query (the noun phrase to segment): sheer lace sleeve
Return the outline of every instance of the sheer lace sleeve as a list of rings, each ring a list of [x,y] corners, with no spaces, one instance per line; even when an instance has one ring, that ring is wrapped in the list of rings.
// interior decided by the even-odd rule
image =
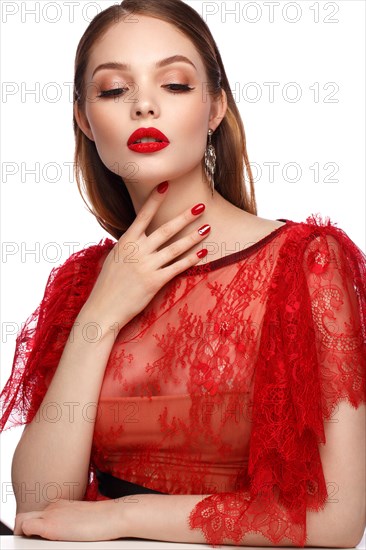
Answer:
[[[259,357],[255,367],[252,422],[248,469],[249,487],[239,491],[214,494],[202,499],[191,512],[187,522],[191,529],[200,528],[209,544],[225,544],[229,540],[242,545],[247,533],[260,533],[273,544],[292,544],[304,547],[307,541],[306,526],[306,510],[323,510],[328,496],[319,451],[319,444],[325,444],[324,421],[330,418],[338,401],[345,398],[355,407],[365,401],[366,343],[366,257],[341,229],[312,215],[306,220],[308,224],[298,224],[281,249],[276,269],[272,278],[261,336]]]
[[[323,417],[329,421],[339,400],[348,400],[353,407],[357,408],[360,403],[365,401],[366,328],[365,323],[366,299],[366,260],[364,255],[340,228],[333,228],[321,232],[313,239],[306,251],[304,266],[310,295],[315,334],[315,338],[319,367]]]
[[[0,431],[19,425],[31,422],[40,405],[55,372],[74,321],[90,293],[96,277],[99,259],[104,252],[112,247],[114,243],[109,238],[102,244],[94,245],[73,254],[60,266],[53,268],[48,278],[42,301],[34,312],[30,315],[17,335],[15,351],[11,374],[0,396],[1,411],[0,426]]]

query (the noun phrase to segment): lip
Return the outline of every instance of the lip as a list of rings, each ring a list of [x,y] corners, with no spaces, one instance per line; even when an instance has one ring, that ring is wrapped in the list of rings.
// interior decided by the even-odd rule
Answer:
[[[169,145],[169,143],[167,142],[149,142],[145,143],[134,143],[128,146],[129,149],[137,153],[147,154],[148,153],[154,153],[163,149]]]
[[[166,136],[156,128],[151,127],[149,128],[140,128],[133,132],[128,140],[127,145],[129,149],[137,153],[147,154],[148,153],[153,153],[161,150],[168,146],[170,142]],[[151,137],[162,141],[157,142],[139,143],[134,143],[135,141],[143,138],[144,137]]]
[[[139,128],[131,134],[128,140],[127,145],[129,146],[134,144],[134,142],[145,137],[149,137],[157,139],[164,143],[169,144],[169,140],[162,132],[155,128],[152,127],[148,128]]]

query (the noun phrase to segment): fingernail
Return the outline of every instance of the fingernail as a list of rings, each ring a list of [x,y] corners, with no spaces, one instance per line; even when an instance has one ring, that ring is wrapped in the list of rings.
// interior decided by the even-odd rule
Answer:
[[[201,235],[205,235],[209,232],[211,228],[209,224],[205,224],[198,229],[198,233]]]
[[[159,193],[163,193],[167,190],[169,183],[168,185],[168,181],[164,181],[158,185],[157,189]]]
[[[208,250],[207,249],[203,249],[201,250],[196,253],[199,258],[202,258],[206,256],[208,252]]]
[[[191,210],[191,212],[193,215],[197,215],[201,213],[205,210],[205,205],[202,203],[198,203],[198,204],[194,206]]]

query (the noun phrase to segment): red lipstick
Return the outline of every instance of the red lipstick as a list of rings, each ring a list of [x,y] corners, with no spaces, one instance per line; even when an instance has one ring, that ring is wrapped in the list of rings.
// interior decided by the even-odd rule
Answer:
[[[127,144],[128,148],[133,151],[139,153],[152,153],[160,150],[168,146],[170,142],[166,136],[156,128],[150,127],[152,128],[140,128],[133,132],[129,138]],[[159,141],[157,141],[135,143],[143,138],[152,138]]]

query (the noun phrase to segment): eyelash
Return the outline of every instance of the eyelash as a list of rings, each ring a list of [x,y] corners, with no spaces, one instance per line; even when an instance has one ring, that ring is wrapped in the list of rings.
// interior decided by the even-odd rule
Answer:
[[[116,88],[110,90],[102,91],[98,97],[105,98],[111,97],[115,97],[121,95],[120,91],[121,92],[122,92],[128,89],[126,88]],[[194,88],[187,86],[189,85],[177,84],[169,84],[162,87],[170,88],[168,87],[173,86],[179,87],[180,91],[176,91],[170,90],[170,92],[174,94],[178,94],[188,92],[192,90],[194,90]],[[120,93],[115,93],[115,92],[119,92]]]

